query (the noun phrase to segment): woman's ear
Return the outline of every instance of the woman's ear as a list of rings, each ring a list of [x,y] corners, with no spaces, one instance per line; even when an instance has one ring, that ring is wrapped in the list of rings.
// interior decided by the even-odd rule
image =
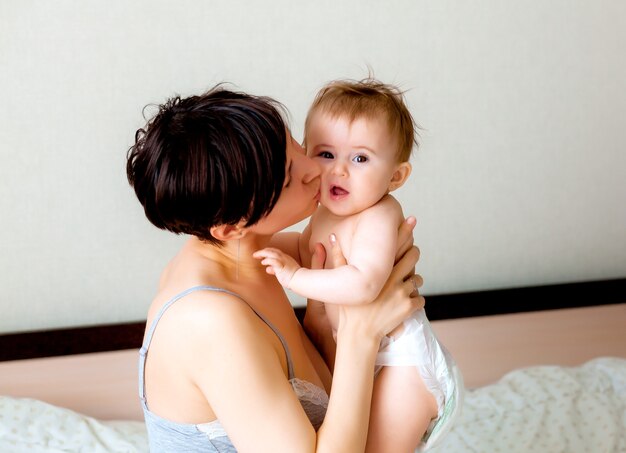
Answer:
[[[244,237],[247,233],[247,229],[245,227],[246,222],[243,220],[234,225],[226,225],[226,224],[214,226],[210,230],[211,235],[216,239],[222,241],[226,241],[236,239],[240,239]]]
[[[411,164],[408,162],[401,162],[397,167],[392,176],[389,186],[388,191],[390,192],[402,186],[411,174],[412,168]]]

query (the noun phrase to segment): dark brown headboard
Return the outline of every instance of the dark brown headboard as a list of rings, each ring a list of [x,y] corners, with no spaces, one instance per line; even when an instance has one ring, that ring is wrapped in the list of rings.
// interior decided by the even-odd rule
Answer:
[[[622,303],[626,302],[626,279],[609,280],[473,292],[443,295],[435,295],[427,296],[427,313],[430,320],[437,320],[512,313]],[[29,332],[0,335],[0,361],[24,359],[137,348],[141,346],[145,321],[130,323]],[[304,308],[295,308],[296,314],[301,321],[304,314]]]

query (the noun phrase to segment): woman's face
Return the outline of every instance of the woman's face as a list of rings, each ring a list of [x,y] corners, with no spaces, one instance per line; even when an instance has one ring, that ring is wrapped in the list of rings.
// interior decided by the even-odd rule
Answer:
[[[311,215],[317,207],[320,196],[320,178],[321,170],[318,164],[312,159],[306,156],[306,152],[293,138],[289,132],[287,137],[285,180],[279,199],[270,213],[251,228],[258,234],[273,234],[299,222]]]

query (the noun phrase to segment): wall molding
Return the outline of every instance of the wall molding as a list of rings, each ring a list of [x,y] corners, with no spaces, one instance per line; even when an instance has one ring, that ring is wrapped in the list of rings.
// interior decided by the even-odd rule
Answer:
[[[430,321],[448,319],[569,308],[622,303],[626,302],[626,278],[620,279],[551,285],[426,296],[427,303],[426,310]],[[142,340],[145,321],[138,322],[5,334],[0,335],[0,361],[16,360],[128,349],[140,348]],[[296,316],[301,320],[304,314],[304,307],[296,307]]]

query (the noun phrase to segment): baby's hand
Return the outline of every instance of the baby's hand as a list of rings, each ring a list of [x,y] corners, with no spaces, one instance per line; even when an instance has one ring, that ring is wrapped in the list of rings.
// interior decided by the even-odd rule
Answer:
[[[274,248],[267,248],[254,252],[252,257],[263,260],[260,263],[266,266],[266,271],[268,274],[275,275],[280,284],[284,287],[288,289],[292,278],[295,273],[301,266],[290,256],[278,249]]]

